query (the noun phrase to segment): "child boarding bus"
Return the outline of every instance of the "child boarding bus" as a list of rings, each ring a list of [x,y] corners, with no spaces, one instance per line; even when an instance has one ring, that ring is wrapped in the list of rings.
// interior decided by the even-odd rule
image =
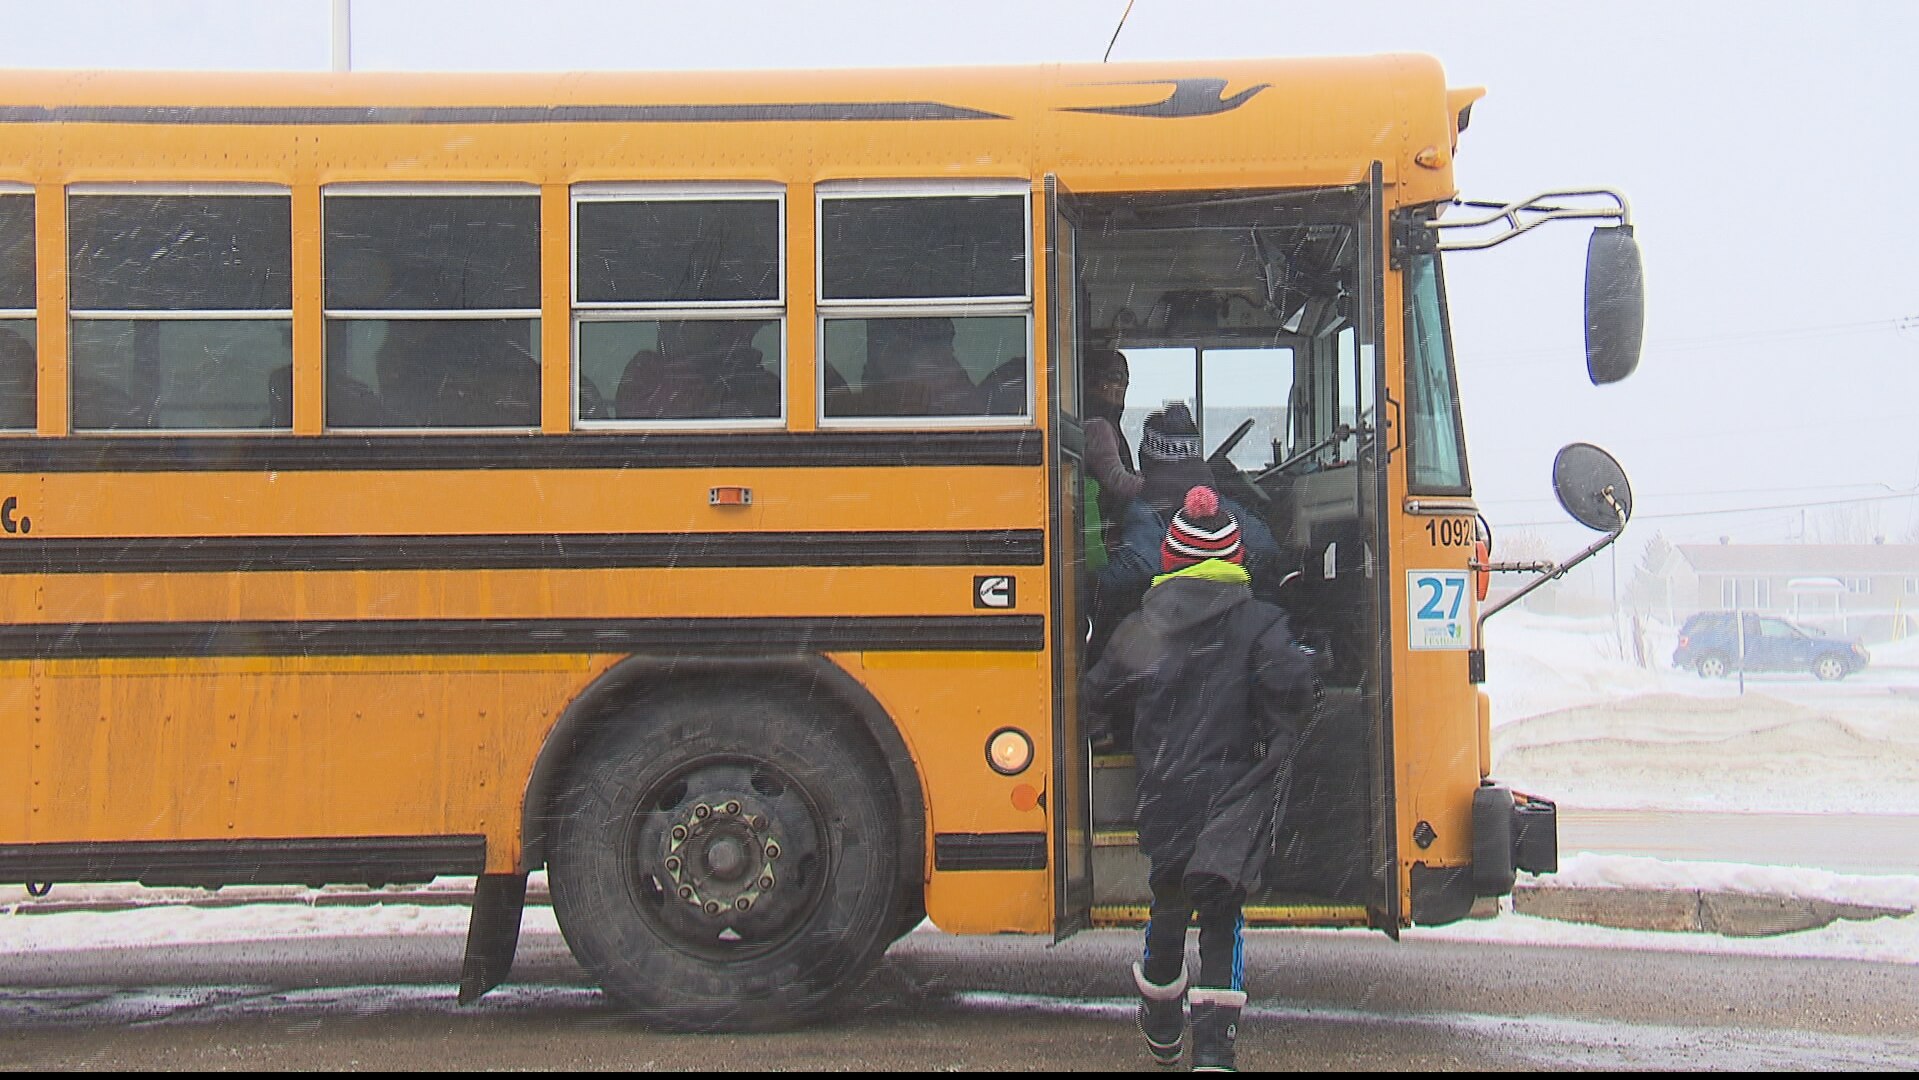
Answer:
[[[1075,709],[1104,558],[1082,479],[1083,359],[1098,348],[1131,360],[1126,428],[1173,397],[1190,411],[1219,489],[1274,535],[1254,588],[1288,609],[1323,670],[1270,868],[1247,913],[1257,925],[1402,927],[1447,922],[1555,859],[1552,806],[1493,784],[1477,641],[1489,536],[1472,503],[1438,250],[1491,244],[1558,217],[1599,218],[1589,266],[1588,362],[1598,383],[1636,365],[1641,301],[1626,203],[1601,191],[1523,201],[1452,219],[1454,149],[1480,91],[1449,89],[1430,58],[1388,58],[792,74],[342,75],[4,73],[0,98],[0,882],[392,884],[477,874],[461,997],[470,1001],[509,974],[529,873],[544,870],[568,945],[609,994],[653,1023],[691,1029],[762,1027],[811,1016],[923,918],[948,932],[1055,934],[1145,918],[1144,862],[1132,843],[1130,758],[1091,752]],[[1579,447],[1560,461],[1566,502],[1615,534],[1628,496],[1603,453]]]

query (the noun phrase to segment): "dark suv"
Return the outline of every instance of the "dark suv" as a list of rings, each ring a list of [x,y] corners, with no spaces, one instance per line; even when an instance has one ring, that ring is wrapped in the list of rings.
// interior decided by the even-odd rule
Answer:
[[[1720,611],[1699,613],[1689,618],[1681,629],[1672,662],[1675,667],[1694,670],[1703,678],[1721,677],[1740,669],[1741,638],[1740,619],[1744,620],[1744,671],[1806,671],[1825,681],[1838,680],[1867,666],[1869,655],[1858,639],[1838,639],[1776,617]]]

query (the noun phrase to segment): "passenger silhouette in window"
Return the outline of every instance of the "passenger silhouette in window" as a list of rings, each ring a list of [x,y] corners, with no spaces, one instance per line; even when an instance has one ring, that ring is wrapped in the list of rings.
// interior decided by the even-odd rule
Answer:
[[[538,425],[538,367],[527,348],[525,323],[505,320],[392,321],[375,360],[380,399],[385,409],[400,425],[426,427],[530,427]]]
[[[763,323],[737,320],[686,320],[660,323],[658,350],[640,350],[628,364],[615,397],[618,418],[651,420],[772,418],[779,414],[780,388],[778,376],[765,368],[763,353],[751,344]]]
[[[987,399],[958,360],[954,347],[954,328],[951,318],[925,317],[920,318],[874,319],[866,321],[866,362],[861,400],[863,414],[875,416],[979,415],[986,411]]]

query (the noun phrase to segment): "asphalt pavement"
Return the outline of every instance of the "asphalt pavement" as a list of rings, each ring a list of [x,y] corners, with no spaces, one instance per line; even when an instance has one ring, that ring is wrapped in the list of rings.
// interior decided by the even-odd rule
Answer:
[[[959,938],[917,932],[896,945],[874,977],[822,1025],[767,1035],[672,1036],[652,1032],[607,1005],[553,933],[530,935],[512,981],[473,1009],[458,1009],[445,979],[458,963],[457,934],[306,940],[243,945],[158,946],[11,958],[0,1000],[6,1066],[11,1068],[600,1069],[1148,1070],[1132,1026],[1128,965],[1139,947],[1136,933],[1085,933],[1056,948],[1027,938]],[[1388,939],[1375,933],[1269,931],[1249,934],[1245,975],[1252,1000],[1241,1033],[1241,1065],[1249,1069],[1919,1069],[1919,965]]]

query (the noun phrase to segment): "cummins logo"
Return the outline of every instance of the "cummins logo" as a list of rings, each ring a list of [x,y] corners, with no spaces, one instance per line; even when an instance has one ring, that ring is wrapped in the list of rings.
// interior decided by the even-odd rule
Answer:
[[[1016,579],[1011,575],[986,575],[974,577],[974,607],[989,609],[1008,609],[1014,607],[1016,602]]]

